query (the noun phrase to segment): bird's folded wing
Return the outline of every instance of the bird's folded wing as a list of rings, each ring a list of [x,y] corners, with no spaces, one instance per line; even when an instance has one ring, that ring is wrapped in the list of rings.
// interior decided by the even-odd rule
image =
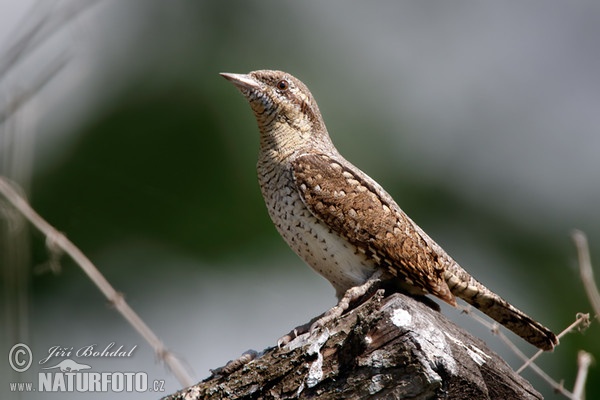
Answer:
[[[318,220],[372,258],[392,275],[425,292],[433,294],[452,305],[457,304],[443,277],[444,262],[421,234],[419,229],[393,201],[391,197],[364,175],[353,171],[324,154],[309,153],[299,156],[291,163],[292,175],[301,198],[305,205]]]

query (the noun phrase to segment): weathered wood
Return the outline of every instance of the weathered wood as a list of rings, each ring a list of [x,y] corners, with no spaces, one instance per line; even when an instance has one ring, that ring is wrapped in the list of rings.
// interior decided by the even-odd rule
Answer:
[[[384,299],[381,289],[371,299],[311,335],[302,335],[281,349],[269,348],[256,358],[229,374],[216,374],[193,386],[165,398],[172,399],[374,399],[542,399],[540,395],[479,339],[475,338],[448,320],[444,315],[421,302],[402,294],[394,294]]]

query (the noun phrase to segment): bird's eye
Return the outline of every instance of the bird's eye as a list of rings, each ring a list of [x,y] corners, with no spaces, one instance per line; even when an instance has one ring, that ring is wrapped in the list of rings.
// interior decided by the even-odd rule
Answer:
[[[287,80],[280,80],[276,85],[278,89],[283,91],[288,89],[289,88],[289,84]]]

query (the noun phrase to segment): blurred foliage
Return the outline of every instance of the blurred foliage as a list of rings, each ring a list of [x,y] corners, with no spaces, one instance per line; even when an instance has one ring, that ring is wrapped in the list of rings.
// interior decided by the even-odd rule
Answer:
[[[93,251],[111,241],[118,241],[126,237],[145,236],[200,257],[217,258],[241,245],[247,245],[267,234],[271,229],[264,213],[250,211],[261,205],[257,187],[249,188],[246,174],[240,178],[236,168],[238,164],[227,148],[226,137],[218,131],[219,122],[211,111],[213,107],[200,93],[181,87],[174,87],[155,97],[139,99],[127,96],[114,103],[114,107],[87,125],[60,164],[37,175],[34,182],[34,205],[54,224],[64,230],[86,251]]]

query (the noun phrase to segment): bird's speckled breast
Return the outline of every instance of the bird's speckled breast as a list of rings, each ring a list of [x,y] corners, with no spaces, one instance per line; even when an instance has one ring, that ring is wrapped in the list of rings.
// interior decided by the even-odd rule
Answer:
[[[375,271],[375,264],[362,253],[358,252],[353,246],[319,221],[305,206],[298,192],[294,188],[291,171],[276,163],[260,160],[258,164],[258,174],[261,190],[270,216],[278,231],[290,247],[313,269],[329,281],[334,286],[338,299],[350,288],[364,283]]]

